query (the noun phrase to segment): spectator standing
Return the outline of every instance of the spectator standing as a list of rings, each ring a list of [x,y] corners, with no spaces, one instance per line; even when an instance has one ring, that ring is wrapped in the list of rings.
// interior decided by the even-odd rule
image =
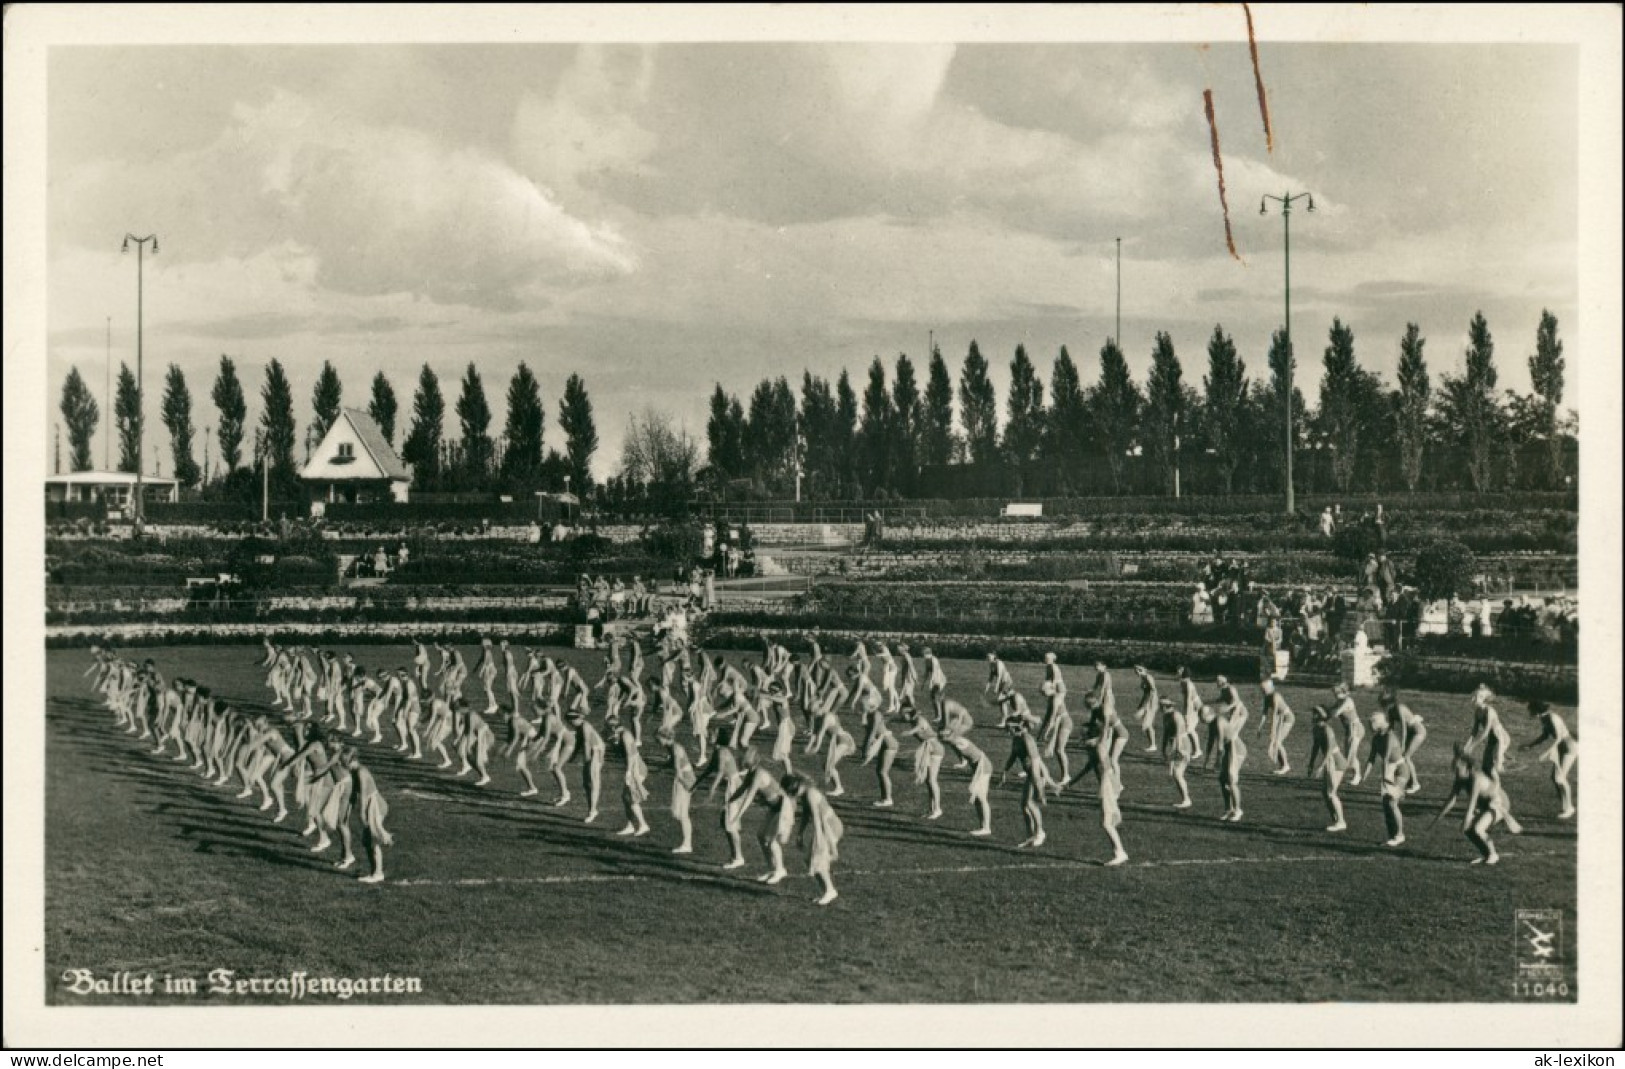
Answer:
[[[1397,596],[1398,590],[1396,571],[1392,562],[1384,551],[1378,557],[1378,587],[1383,596],[1385,603]]]
[[[1466,610],[1465,604],[1457,594],[1453,592],[1448,600],[1446,610],[1446,626],[1447,634],[1451,636],[1459,636],[1465,633],[1464,629]]]
[[[1206,589],[1199,585],[1192,594],[1191,615],[1190,620],[1193,625],[1209,625],[1213,623],[1213,614],[1209,595]]]
[[[1319,523],[1321,535],[1329,540],[1335,535],[1335,523],[1331,506],[1326,506],[1321,514]]]
[[[1380,587],[1380,565],[1375,553],[1370,553],[1361,569],[1360,576],[1362,587]]]

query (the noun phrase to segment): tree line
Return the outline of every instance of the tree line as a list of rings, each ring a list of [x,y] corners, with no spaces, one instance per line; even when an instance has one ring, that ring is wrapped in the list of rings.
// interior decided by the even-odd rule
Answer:
[[[876,355],[859,392],[846,369],[833,381],[804,371],[798,392],[784,376],[760,381],[744,401],[718,383],[710,397],[704,449],[665,412],[649,408],[630,417],[618,470],[601,490],[608,506],[685,506],[698,493],[720,496],[845,500],[921,496],[1172,492],[1179,478],[1186,493],[1274,492],[1285,488],[1286,383],[1296,379],[1296,361],[1283,331],[1274,332],[1261,375],[1253,375],[1221,324],[1207,342],[1205,375],[1192,383],[1168,333],[1156,333],[1146,382],[1136,383],[1115,338],[1101,347],[1098,379],[1086,385],[1065,345],[1055,355],[1046,384],[1024,346],[1015,348],[1002,412],[988,361],[973,339],[955,378],[935,346],[922,376],[905,353],[889,367]],[[1472,318],[1461,372],[1433,378],[1419,326],[1410,323],[1400,340],[1397,380],[1391,387],[1358,360],[1353,330],[1337,318],[1329,330],[1316,406],[1292,387],[1295,485],[1306,491],[1563,489],[1567,485],[1578,431],[1573,411],[1564,411],[1565,359],[1555,316],[1543,311],[1529,362],[1531,394],[1499,389],[1493,337],[1482,312]],[[508,384],[503,432],[492,438],[493,415],[478,368],[471,362],[460,380],[452,434],[439,377],[423,365],[399,447],[420,491],[591,488],[590,462],[599,444],[591,401],[580,375],[568,377],[557,409],[564,449],[544,448],[545,411],[536,375],[522,362]],[[249,428],[243,388],[231,357],[222,356],[212,389],[220,463],[207,480],[213,490],[256,478],[264,457],[281,493],[296,494],[298,437],[291,386],[278,360],[266,368],[259,425]],[[197,462],[190,390],[178,366],[169,365],[161,408],[176,479],[192,488],[206,481]],[[90,442],[101,413],[76,367],[64,383],[61,404],[75,471],[90,468]],[[140,407],[135,377],[121,364],[113,409],[120,470],[135,471]],[[307,449],[324,435],[342,408],[343,387],[335,367],[324,361],[314,388]],[[368,411],[393,447],[402,417],[395,389],[381,371],[372,378]]]
[[[544,447],[545,414],[540,382],[523,361],[507,385],[506,420],[499,437],[491,436],[493,415],[478,368],[471,362],[463,375],[454,409],[459,434],[448,433],[446,403],[437,374],[425,363],[418,378],[408,427],[403,425],[396,391],[382,370],[373,376],[366,410],[404,461],[413,466],[415,489],[439,491],[561,489],[568,484],[582,492],[591,486],[590,464],[598,443],[591,399],[580,375],[568,376],[559,402],[558,421],[564,436],[563,450]],[[292,388],[280,360],[270,360],[260,392],[263,412],[257,425],[250,427],[245,393],[234,360],[222,354],[210,394],[216,413],[214,440],[219,456],[207,472],[198,464],[192,395],[180,367],[169,364],[159,411],[168,439],[172,476],[183,486],[223,496],[253,495],[262,465],[268,463],[278,496],[297,496],[302,462]],[[72,470],[81,471],[92,467],[91,440],[101,420],[100,408],[76,366],[63,384],[60,408],[68,434]],[[141,392],[128,366],[121,364],[115,389],[113,423],[119,453],[117,471],[137,471],[142,428]],[[307,457],[338,418],[344,406],[342,380],[331,362],[323,361],[311,399],[313,415],[304,438]]]
[[[1283,330],[1274,332],[1262,374],[1251,375],[1232,338],[1216,325],[1206,347],[1206,370],[1199,383],[1190,382],[1169,334],[1156,333],[1147,380],[1137,384],[1115,339],[1101,347],[1099,378],[1087,386],[1065,345],[1053,360],[1047,388],[1024,346],[1015,349],[1002,419],[988,361],[973,339],[954,382],[939,347],[931,352],[922,387],[913,360],[901,353],[889,370],[877,355],[869,366],[861,395],[844,369],[834,383],[805,371],[798,398],[787,378],[763,379],[743,402],[719,383],[709,399],[708,466],[694,473],[697,488],[729,497],[786,497],[797,490],[812,500],[960,495],[976,482],[995,484],[994,494],[1172,491],[1181,474],[1185,493],[1273,492],[1285,488],[1287,383],[1296,380],[1296,361]],[[1334,318],[1325,347],[1317,404],[1311,409],[1296,384],[1291,388],[1296,487],[1345,493],[1459,487],[1478,491],[1565,488],[1577,432],[1575,417],[1562,409],[1565,363],[1556,317],[1543,311],[1529,362],[1533,393],[1499,390],[1493,338],[1482,312],[1473,317],[1461,372],[1433,378],[1419,326],[1410,323],[1400,340],[1397,382],[1391,387],[1358,360],[1353,329]]]

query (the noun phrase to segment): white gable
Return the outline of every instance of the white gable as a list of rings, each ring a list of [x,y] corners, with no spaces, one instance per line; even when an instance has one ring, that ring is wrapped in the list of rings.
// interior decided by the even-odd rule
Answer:
[[[303,479],[327,481],[366,480],[381,480],[387,477],[362,442],[361,437],[347,416],[341,414],[313,452],[302,473]]]

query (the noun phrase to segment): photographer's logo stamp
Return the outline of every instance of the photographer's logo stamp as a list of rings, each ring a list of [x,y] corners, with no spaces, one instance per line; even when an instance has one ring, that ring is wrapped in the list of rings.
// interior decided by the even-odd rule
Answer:
[[[1519,980],[1544,981],[1555,981],[1563,979],[1563,919],[1561,910],[1535,910],[1519,909],[1516,913],[1516,967]]]

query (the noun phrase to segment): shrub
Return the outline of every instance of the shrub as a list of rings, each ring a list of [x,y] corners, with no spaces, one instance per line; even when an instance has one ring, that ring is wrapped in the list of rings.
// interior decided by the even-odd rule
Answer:
[[[1332,551],[1338,558],[1348,561],[1364,561],[1368,555],[1385,548],[1373,528],[1364,524],[1348,523],[1334,531],[1332,542]]]
[[[1459,542],[1441,539],[1426,546],[1418,553],[1413,572],[1414,584],[1425,599],[1440,599],[1459,594],[1471,594],[1478,561],[1471,549]]]
[[[692,561],[700,555],[702,540],[701,530],[695,523],[684,522],[680,523],[668,523],[644,529],[640,536],[640,545],[649,556],[670,561]]]

